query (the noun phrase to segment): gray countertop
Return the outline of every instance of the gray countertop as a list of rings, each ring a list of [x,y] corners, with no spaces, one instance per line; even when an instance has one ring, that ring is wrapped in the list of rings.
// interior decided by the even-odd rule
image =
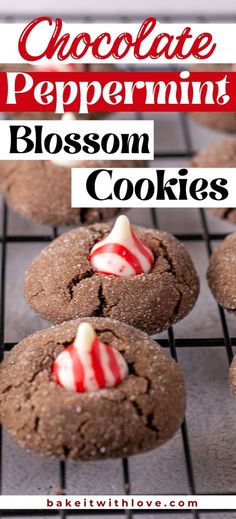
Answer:
[[[236,492],[236,451],[235,447],[236,431],[236,403],[230,395],[228,384],[228,364],[225,349],[214,347],[208,348],[178,348],[179,361],[187,380],[188,396],[187,421],[197,493]],[[130,458],[131,493],[189,493],[181,435],[180,431],[170,442],[153,452]],[[8,244],[7,251],[6,319],[6,341],[17,341],[48,324],[28,309],[23,297],[22,287],[25,269],[44,244]],[[58,488],[58,464],[56,460],[44,459],[23,451],[4,434],[3,449],[3,493],[33,494],[52,493]],[[175,334],[177,338],[222,337],[222,331],[216,304],[208,289],[205,276],[208,261],[204,242],[185,242],[191,254],[201,279],[201,291],[199,299],[191,314],[175,326]],[[112,461],[81,463],[68,462],[67,467],[67,493],[123,493],[121,461]],[[156,128],[156,143],[159,151],[184,150],[184,138],[181,132],[179,114],[155,114]],[[159,224],[162,229],[175,233],[202,232],[198,209],[158,210]],[[51,232],[48,228],[28,222],[10,212],[9,223],[9,233],[26,233],[35,234]],[[222,134],[207,130],[190,121],[190,127],[194,148],[199,149],[205,144],[222,139]],[[213,231],[230,233],[235,230],[234,226],[208,215],[209,227]],[[145,225],[151,225],[150,210],[130,210],[130,216],[133,222]],[[236,336],[236,319],[227,316],[231,336]],[[216,519],[236,519],[236,512],[216,515]],[[185,165],[184,161],[174,162],[167,160],[157,163],[168,166]],[[207,519],[214,516],[209,514],[201,514],[201,519]],[[193,517],[178,513],[177,517]],[[175,517],[165,513],[166,518]]]

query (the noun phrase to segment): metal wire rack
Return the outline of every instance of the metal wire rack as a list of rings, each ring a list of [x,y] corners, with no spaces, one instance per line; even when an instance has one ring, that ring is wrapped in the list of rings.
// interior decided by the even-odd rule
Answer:
[[[0,361],[2,361],[5,352],[9,351],[14,347],[14,343],[5,342],[5,329],[4,325],[6,316],[5,308],[6,272],[8,245],[12,243],[21,243],[23,247],[25,243],[49,242],[59,234],[57,228],[53,228],[50,234],[36,235],[20,235],[8,234],[8,220],[9,212],[7,206],[3,204],[1,219],[1,234],[0,238],[1,252],[0,297]],[[168,331],[168,339],[163,339],[158,341],[162,346],[169,349],[172,356],[178,361],[177,348],[194,348],[199,347],[204,348],[219,347],[225,349],[225,353],[230,364],[233,357],[233,346],[236,346],[236,337],[230,337],[224,310],[218,305],[218,318],[221,324],[222,332],[221,338],[185,338],[175,339],[174,330],[172,326]],[[41,516],[55,516],[64,519],[68,516],[75,515],[102,515],[106,516],[113,515],[118,515],[132,519],[133,515],[148,515],[152,516],[170,514],[177,516],[185,513],[194,519],[200,519],[202,513],[212,514],[227,513],[233,513],[229,510],[220,511],[212,510],[193,511],[187,510],[164,510],[158,511],[138,510],[133,513],[129,511],[87,511],[79,512],[75,510],[59,511],[55,510],[39,511],[8,511],[0,511],[0,517]],[[203,209],[199,209],[202,231],[197,233],[182,233],[175,236],[182,241],[186,241],[204,243],[208,256],[212,255],[212,240],[220,241],[226,237],[226,233],[211,233],[208,226],[207,217]],[[181,152],[174,150],[163,153],[155,151],[155,159],[190,159],[194,153],[188,126],[188,121],[185,114],[181,114],[180,119],[186,148]],[[183,449],[189,492],[192,495],[196,494],[194,471],[194,461],[192,456],[188,432],[188,426],[185,419],[181,429]],[[231,22],[236,20],[236,12],[225,15],[189,15],[155,16],[159,21],[166,22],[184,21],[199,22]],[[66,20],[76,20],[89,22],[98,21],[124,22],[133,21],[140,21],[140,16],[131,14],[122,16],[110,15],[79,16],[77,12],[75,15],[62,16]],[[130,494],[132,484],[129,471],[129,460],[125,457],[122,461],[123,484],[124,494]],[[67,466],[66,462],[60,461],[58,465],[58,482],[61,493],[66,493],[66,478]],[[22,15],[20,13],[13,16],[1,15],[0,21],[9,22],[21,20],[28,20],[34,18],[34,14]],[[2,433],[0,427],[0,491],[2,487],[3,476],[2,469]],[[153,228],[158,228],[158,211],[152,208],[150,210]],[[142,118],[142,114],[136,114],[137,119]]]

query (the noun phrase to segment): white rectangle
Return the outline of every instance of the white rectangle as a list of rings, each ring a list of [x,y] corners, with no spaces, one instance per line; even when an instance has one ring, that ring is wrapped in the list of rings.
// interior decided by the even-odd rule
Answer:
[[[68,510],[72,509],[83,510],[143,510],[188,510],[192,511],[197,510],[235,510],[236,506],[236,495],[127,495],[52,495],[45,496],[35,495],[12,495],[8,496],[0,496],[0,511],[7,510]]]
[[[158,23],[153,30],[142,42],[141,53],[142,57],[149,50],[155,39],[159,34],[166,33],[174,38],[171,44],[169,55],[176,49],[177,39],[188,26],[191,30],[190,35],[186,40],[183,47],[184,57],[191,50],[193,42],[203,33],[212,33],[212,43],[217,44],[213,53],[203,60],[210,63],[235,63],[236,33],[236,24],[204,23],[193,24],[187,23]],[[70,33],[70,38],[67,44],[66,50],[70,49],[72,43],[78,34],[87,32],[90,36],[92,42],[103,33],[109,32],[111,36],[111,43],[102,41],[101,51],[103,55],[107,55],[117,37],[122,33],[127,32],[131,34],[133,43],[136,40],[141,24],[121,23],[72,24],[64,22],[59,38],[66,33]],[[19,53],[18,45],[21,34],[25,28],[27,24],[10,24],[2,23],[0,26],[0,63],[24,63],[25,61]],[[26,61],[36,64],[40,61],[32,61],[31,57],[43,55],[46,49],[55,28],[54,21],[52,25],[45,21],[37,26],[33,31],[27,43],[26,48],[29,55]],[[150,63],[164,63],[172,61],[172,63],[190,63],[199,62],[199,58],[192,51],[190,56],[182,58],[178,54],[170,59],[162,55],[154,61],[152,58],[148,57],[140,61],[134,51],[133,45],[128,51],[126,55],[119,60],[122,63],[137,63],[141,62]],[[90,46],[82,58],[78,59],[82,63],[91,63],[98,62],[101,64],[101,59],[94,57]],[[117,59],[111,55],[102,62],[117,63]],[[208,48],[201,50],[201,56],[207,56],[211,46],[210,44]],[[64,61],[64,63],[76,62],[70,55]],[[54,63],[59,61],[55,53],[50,61]],[[49,62],[49,59],[43,57],[40,62]],[[163,47],[166,42],[161,40],[160,45]],[[205,43],[205,39],[201,44]]]
[[[236,177],[236,168],[191,168],[187,169],[173,168],[105,168],[101,169],[91,168],[72,168],[71,195],[71,207],[89,208],[102,207],[136,208],[143,207],[172,208],[177,207],[181,208],[204,207],[235,207]]]
[[[77,161],[92,160],[122,160],[153,159],[154,153],[154,122],[150,120],[118,120],[110,121],[106,120],[98,121],[69,121],[65,120],[35,121],[26,121],[0,121],[0,160],[14,159],[15,160],[52,160],[62,165],[77,166]],[[74,154],[70,153],[63,148],[69,144],[65,142],[66,135],[76,133],[80,135],[81,150]],[[55,136],[51,138],[51,150],[55,150],[55,145],[58,139],[60,147],[62,142],[64,143],[61,150],[54,154],[49,152],[45,147],[45,138],[51,134],[57,134],[58,138]],[[26,131],[24,127],[28,128],[32,132],[27,138],[34,144],[31,151],[23,152],[28,146],[30,150],[31,144],[24,139],[18,139],[15,135],[20,136],[25,135]],[[92,144],[84,143],[84,137],[90,135],[93,142],[99,144],[100,148],[97,152],[90,152],[94,149]],[[18,152],[14,153],[11,151],[16,142]],[[93,139],[92,134],[97,134],[98,138]],[[42,142],[42,150],[39,150],[39,146]],[[36,146],[36,142],[39,151],[35,152]],[[18,130],[18,127],[23,127]]]

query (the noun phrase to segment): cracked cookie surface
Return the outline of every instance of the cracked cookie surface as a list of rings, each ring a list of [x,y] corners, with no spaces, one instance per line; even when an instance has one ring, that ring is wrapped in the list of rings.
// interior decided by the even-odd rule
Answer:
[[[217,302],[232,314],[236,315],[236,233],[233,233],[226,238],[214,251],[210,259],[207,275],[210,288]]]
[[[91,323],[102,341],[110,344],[121,352],[129,366],[129,375],[115,388],[98,390],[92,393],[76,393],[65,389],[57,385],[52,376],[52,363],[61,351],[74,340],[79,321],[72,321],[37,333],[25,339],[15,347],[0,366],[0,416],[2,424],[10,434],[13,440],[17,442],[23,447],[45,455],[54,455],[63,458],[82,459],[86,460],[125,456],[140,453],[157,447],[172,437],[183,421],[185,408],[185,384],[180,369],[170,355],[144,333],[129,326],[110,319],[82,319]]]
[[[60,225],[73,225],[86,223],[90,224],[94,222],[105,221],[117,215],[121,211],[116,208],[71,208],[71,172],[70,168],[58,166],[49,161],[1,161],[0,168],[0,188],[3,192],[8,206],[22,216],[31,220],[41,223],[55,226]],[[94,161],[90,160],[85,162],[83,166],[95,168],[106,167],[143,167],[143,161]]]
[[[85,228],[79,228],[63,234],[40,252],[27,271],[25,281],[25,294],[28,304],[44,318],[56,324],[68,320],[80,317],[110,317],[134,326],[143,330],[150,334],[164,330],[188,314],[197,299],[199,287],[198,279],[191,258],[182,244],[171,235],[157,230],[134,227],[137,237],[151,249],[155,258],[155,263],[150,273],[131,276],[129,279],[105,275],[94,271],[89,260],[89,253],[94,244],[106,236],[111,231],[111,226],[107,224],[96,224]]]

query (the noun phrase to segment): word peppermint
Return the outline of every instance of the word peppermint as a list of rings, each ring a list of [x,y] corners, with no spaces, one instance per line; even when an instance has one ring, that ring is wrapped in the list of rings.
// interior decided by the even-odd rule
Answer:
[[[70,79],[59,77],[53,80],[42,80],[38,75],[20,72],[10,72],[6,74],[7,82],[6,89],[7,93],[6,100],[6,105],[24,105],[24,110],[27,103],[41,111],[46,108],[47,111],[55,111],[55,113],[63,113],[66,107],[75,112],[84,113],[91,111],[127,111],[127,107],[147,111],[147,109],[157,110],[158,105],[175,107],[179,106],[220,106],[225,105],[231,100],[228,90],[229,82],[227,73],[217,74],[217,79],[212,75],[208,80],[195,80],[196,75],[186,70],[179,73],[160,73],[152,74],[122,72],[110,74],[108,78],[101,73],[90,80]],[[148,80],[154,77],[155,75],[156,80]]]

